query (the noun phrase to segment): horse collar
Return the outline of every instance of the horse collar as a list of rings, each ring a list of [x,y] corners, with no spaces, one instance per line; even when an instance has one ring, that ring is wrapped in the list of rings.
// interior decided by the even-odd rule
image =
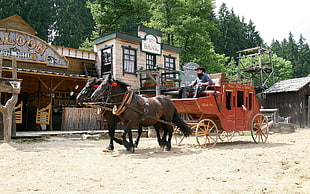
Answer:
[[[127,88],[127,93],[126,91],[124,98],[123,96],[123,100],[120,106],[118,107],[115,105],[113,109],[112,113],[117,116],[121,115],[126,109],[127,111],[127,106],[125,105],[129,105],[131,103],[134,92],[129,88]]]

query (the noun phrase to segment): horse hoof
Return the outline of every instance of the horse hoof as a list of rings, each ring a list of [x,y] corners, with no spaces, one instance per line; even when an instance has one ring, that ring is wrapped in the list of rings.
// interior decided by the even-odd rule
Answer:
[[[164,151],[170,151],[171,150],[171,146],[166,146],[168,145],[164,146]]]
[[[134,146],[130,146],[132,147],[128,147],[127,150],[128,152],[133,153],[134,153]]]
[[[112,150],[110,151],[114,150],[114,146],[110,145],[105,149],[110,150]]]

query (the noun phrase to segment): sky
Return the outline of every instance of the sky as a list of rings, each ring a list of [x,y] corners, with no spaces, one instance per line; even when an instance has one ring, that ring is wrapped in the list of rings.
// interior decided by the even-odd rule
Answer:
[[[216,14],[218,9],[222,4],[222,3],[226,3],[226,8],[227,6],[229,11],[233,8],[235,14],[245,18],[246,24],[251,19],[256,27],[256,29],[260,34],[261,37],[269,46],[273,39],[278,40],[281,42],[284,38],[288,39],[290,31],[292,33],[295,41],[299,42],[300,34],[305,38],[307,43],[310,43],[310,0],[295,0],[291,1],[287,0],[215,0],[216,10]]]

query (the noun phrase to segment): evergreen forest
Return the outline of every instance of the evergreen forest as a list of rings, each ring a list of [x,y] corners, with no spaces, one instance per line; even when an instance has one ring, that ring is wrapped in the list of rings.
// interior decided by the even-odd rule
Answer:
[[[290,32],[284,40],[275,40],[269,45],[263,40],[253,21],[245,16],[239,16],[233,9],[229,10],[224,2],[217,10],[214,0],[155,0],[151,1],[145,0],[55,0],[12,0],[8,1],[0,0],[0,20],[17,13],[38,32],[37,36],[53,45],[90,50],[93,50],[93,40],[99,37],[116,31],[136,35],[138,26],[141,25],[163,31],[162,43],[176,46],[181,48],[180,61],[181,66],[191,61],[199,64],[207,69],[208,73],[225,72],[231,76],[237,76],[237,51],[260,46],[272,50],[276,81],[293,78],[310,76],[310,47],[303,36],[294,37]],[[275,28],[273,33],[277,33]]]

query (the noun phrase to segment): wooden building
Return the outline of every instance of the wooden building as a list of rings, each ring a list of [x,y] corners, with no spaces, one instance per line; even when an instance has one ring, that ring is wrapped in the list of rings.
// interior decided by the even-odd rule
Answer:
[[[147,90],[149,88],[146,84],[154,81],[150,77],[153,73],[153,76],[157,74],[159,81],[158,85],[164,86],[164,83],[172,83],[168,89],[176,89],[172,87],[178,85],[179,79],[178,70],[180,69],[179,64],[179,58],[180,48],[169,45],[163,44],[161,40],[162,38],[162,32],[157,30],[152,29],[142,26],[138,26],[138,36],[130,35],[118,32],[115,32],[99,38],[94,41],[94,46],[95,50],[98,54],[98,60],[102,63],[97,63],[97,69],[103,74],[110,72],[113,74],[114,78],[128,83],[135,89]],[[162,91],[167,90],[167,87],[161,87]],[[155,92],[154,87],[150,87],[151,91]]]
[[[95,68],[96,52],[85,51],[69,48],[52,46],[45,41],[35,36],[36,31],[18,15],[14,15],[0,21],[0,52],[3,56],[3,62],[2,73],[3,77],[11,77],[12,71],[12,64],[11,60],[13,51],[16,55],[17,61],[17,77],[22,80],[21,90],[17,104],[22,107],[22,117],[18,125],[17,130],[41,130],[41,125],[47,125],[52,129],[61,129],[62,121],[62,115],[64,108],[76,106],[75,96],[85,84],[89,74],[87,70],[88,68],[94,77],[98,74],[91,69]],[[1,94],[1,103],[5,102],[10,96],[6,93]]]
[[[76,103],[76,96],[84,86],[86,80],[90,77],[101,77],[106,73],[112,73],[113,77],[131,84],[132,88],[137,90],[144,89],[150,89],[154,96],[155,87],[148,88],[143,85],[149,80],[158,80],[158,85],[168,81],[177,83],[179,80],[178,74],[179,66],[179,57],[180,49],[177,47],[166,45],[161,42],[162,33],[160,31],[140,26],[138,30],[137,36],[116,32],[99,38],[94,41],[94,51],[88,51],[51,45],[45,41],[36,36],[36,31],[18,15],[13,16],[0,20],[0,52],[3,56],[2,73],[3,77],[11,77],[12,71],[12,52],[16,53],[17,63],[17,77],[22,80],[21,90],[16,108],[17,120],[17,131],[24,130],[46,130],[65,130],[89,130],[102,129],[103,125],[101,115],[94,115],[95,109],[84,107],[79,107]],[[10,94],[6,93],[1,93],[1,104],[10,98]],[[175,88],[176,84],[168,87],[160,88],[164,90]],[[157,78],[153,77],[155,74]]]
[[[299,127],[310,127],[310,77],[304,77],[300,78],[285,80],[278,82],[263,92],[262,96],[263,96],[261,104],[266,108],[279,108],[279,116],[282,117],[287,118],[290,123],[294,123]]]

